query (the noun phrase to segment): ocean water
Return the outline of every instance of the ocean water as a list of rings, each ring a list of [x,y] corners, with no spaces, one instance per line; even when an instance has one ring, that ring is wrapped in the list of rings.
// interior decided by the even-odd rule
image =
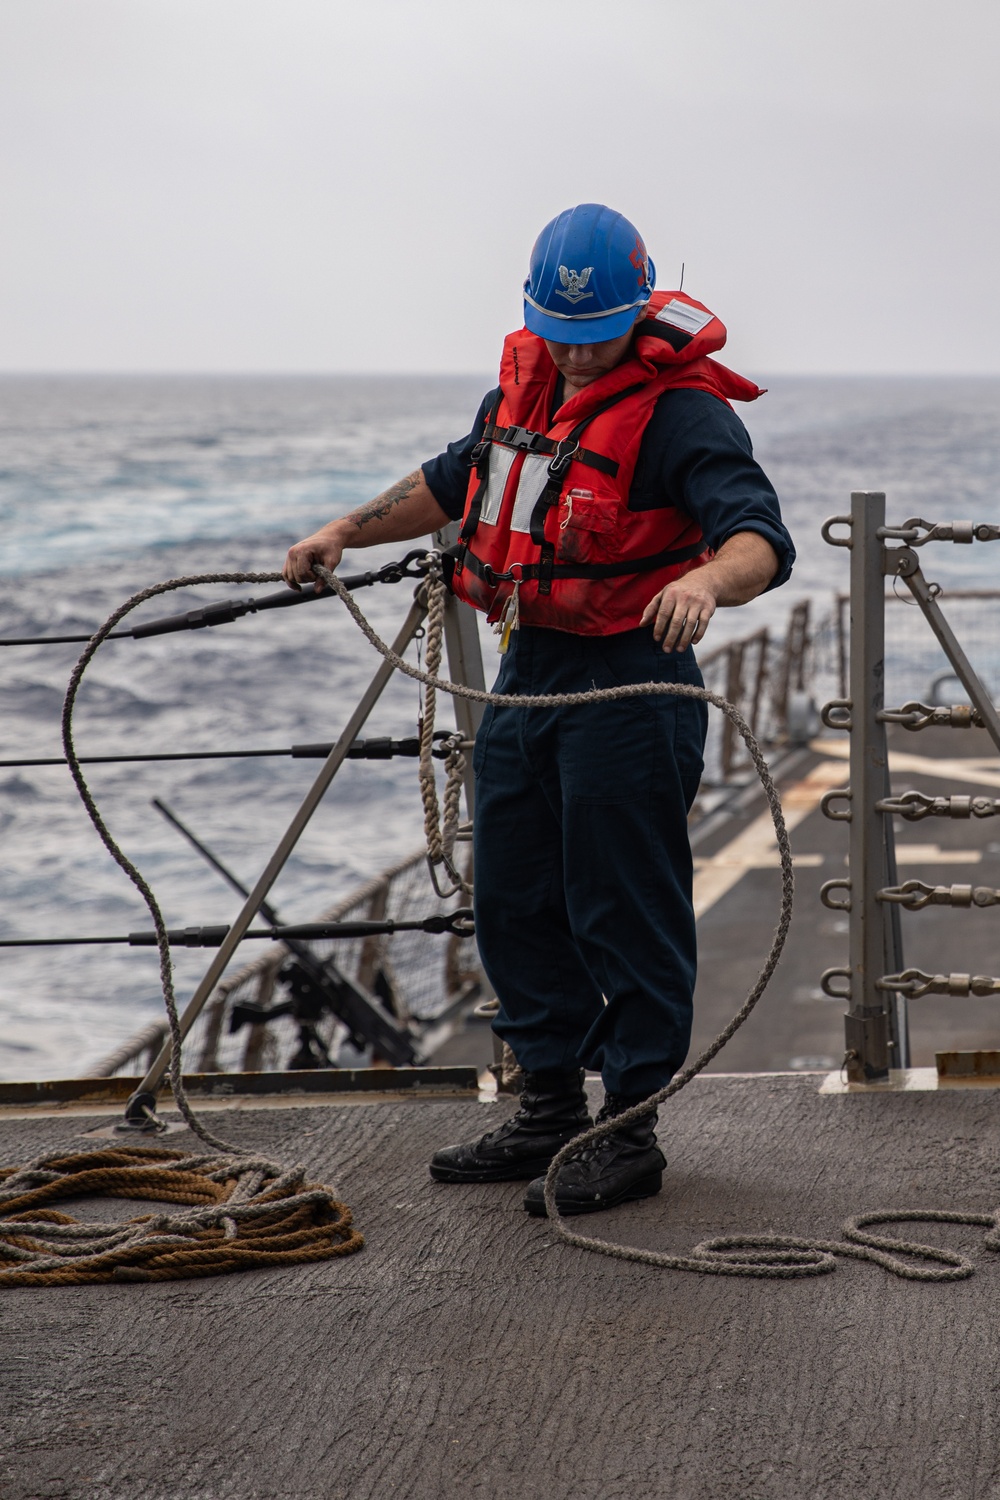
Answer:
[[[277,570],[290,543],[378,491],[465,430],[490,378],[217,377],[0,377],[0,637],[91,631],[123,598],[153,582],[198,572]],[[766,623],[780,631],[790,603],[807,595],[820,613],[846,584],[846,552],[825,547],[818,534],[824,516],[846,510],[852,488],[886,489],[891,517],[1000,519],[1000,379],[766,379],[770,393],[743,414],[800,550],[793,583],[741,610],[719,612],[704,646]],[[378,661],[339,606],[326,601],[205,631],[105,645],[87,676],[76,719],[82,754],[267,747],[335,738]],[[169,803],[249,885],[256,878],[320,764],[276,758],[89,768],[88,778],[117,838],[155,886],[171,926],[230,921],[241,903],[149,805],[155,795]],[[125,932],[150,925],[142,901],[99,844],[63,767],[0,768],[0,936],[41,937]],[[77,1075],[160,1012],[155,953],[125,948],[0,949],[0,1078]],[[347,763],[271,896],[287,920],[305,919],[420,842],[422,822],[413,762]],[[60,755],[59,716],[68,675],[80,647],[0,648],[0,757]],[[997,583],[1000,545],[926,549],[927,573],[947,587],[992,588]],[[399,680],[385,693],[368,726],[372,734],[413,734],[418,706],[417,685]],[[367,590],[358,596],[381,634],[391,634],[409,602],[410,584]],[[159,616],[227,593],[217,587],[152,601],[135,618]],[[204,950],[176,954],[179,994],[185,999],[210,959]],[[407,550],[393,547],[363,554],[365,567]],[[489,673],[494,641],[484,635]]]

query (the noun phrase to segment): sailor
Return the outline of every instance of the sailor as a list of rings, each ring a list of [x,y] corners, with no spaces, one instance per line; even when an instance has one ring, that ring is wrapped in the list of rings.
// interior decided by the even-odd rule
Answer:
[[[524,290],[524,327],[505,339],[498,386],[484,398],[469,434],[373,500],[290,548],[283,575],[292,588],[314,580],[316,563],[335,569],[346,548],[417,538],[461,517],[460,537],[449,559],[452,590],[494,620],[503,653],[495,691],[508,694],[574,693],[638,682],[703,683],[693,652],[719,607],[739,606],[786,581],[795,554],[774,493],[729,402],[754,399],[763,392],[710,357],[725,343],[726,329],[712,311],[682,292],[655,292],[655,270],[637,230],[623,215],[596,203],[563,211],[543,229],[534,246]],[[484,968],[501,1002],[494,1029],[510,1046],[526,1077],[519,1110],[495,1130],[434,1154],[429,1171],[439,1183],[473,1183],[531,1179],[524,1206],[543,1215],[542,1177],[556,1152],[590,1124],[583,1070],[599,1071],[606,1093],[597,1120],[608,1121],[664,1086],[683,1064],[690,1037],[697,955],[687,819],[702,773],[707,710],[698,700],[662,694],[558,709],[488,707],[477,738],[474,852],[476,931]],[[601,1210],[660,1191],[664,1166],[652,1115],[619,1130],[560,1170],[556,1199],[563,1214]]]

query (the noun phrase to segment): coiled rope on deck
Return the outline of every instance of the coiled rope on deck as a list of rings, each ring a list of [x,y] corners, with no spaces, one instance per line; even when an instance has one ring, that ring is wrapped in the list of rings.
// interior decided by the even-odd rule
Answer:
[[[163,915],[152,889],[112,836],[87,785],[74,744],[72,718],[80,683],[95,653],[121,619],[141,603],[163,593],[200,584],[278,582],[280,573],[206,573],[167,581],[135,593],[111,615],[89,641],[71,674],[62,713],[62,735],[66,758],[79,795],[107,851],[141,894],[156,928],[162,992],[171,1034],[170,1082],[175,1101],[189,1128],[219,1155],[199,1156],[158,1148],[124,1146],[80,1153],[49,1153],[22,1167],[0,1169],[0,1287],[90,1284],[96,1282],[165,1280],[316,1261],[361,1250],[364,1238],[352,1225],[351,1211],[327,1187],[307,1182],[303,1166],[285,1167],[241,1150],[209,1132],[191,1109],[182,1083],[182,1040],[174,990],[170,947]],[[43,1204],[88,1193],[185,1204],[187,1212],[144,1215],[118,1223],[82,1222]]]
[[[20,1168],[0,1169],[0,1286],[76,1285],[110,1281],[159,1281],[302,1263],[348,1254],[362,1247],[363,1238],[352,1226],[351,1212],[328,1188],[307,1182],[303,1167],[284,1167],[253,1155],[192,1155],[179,1151],[121,1146],[79,1154],[49,1153]],[[117,1222],[83,1222],[49,1207],[54,1201],[89,1194],[189,1205],[187,1213],[152,1214]]]

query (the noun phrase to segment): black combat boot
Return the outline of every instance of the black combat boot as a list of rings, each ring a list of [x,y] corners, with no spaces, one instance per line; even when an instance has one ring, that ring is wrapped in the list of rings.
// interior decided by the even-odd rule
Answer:
[[[441,1149],[431,1158],[430,1174],[436,1181],[448,1183],[475,1183],[527,1179],[545,1171],[558,1150],[592,1124],[583,1087],[583,1070],[550,1070],[527,1073],[518,1111],[497,1128],[471,1143]]]
[[[655,1140],[656,1113],[652,1112],[638,1122],[623,1126],[595,1144],[584,1148],[579,1154],[560,1168],[556,1188],[556,1204],[561,1215],[570,1215],[598,1211],[659,1193],[662,1185],[662,1172],[667,1163]],[[598,1125],[607,1122],[642,1101],[638,1098],[608,1094],[597,1118]],[[524,1202],[526,1210],[537,1217],[546,1215],[543,1175],[529,1185]]]

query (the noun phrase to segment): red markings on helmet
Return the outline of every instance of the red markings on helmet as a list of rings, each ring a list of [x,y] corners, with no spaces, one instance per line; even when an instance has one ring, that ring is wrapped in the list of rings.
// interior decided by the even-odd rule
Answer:
[[[635,247],[628,257],[638,275],[638,286],[643,287],[648,279],[648,257],[642,239],[637,234],[635,243]]]

